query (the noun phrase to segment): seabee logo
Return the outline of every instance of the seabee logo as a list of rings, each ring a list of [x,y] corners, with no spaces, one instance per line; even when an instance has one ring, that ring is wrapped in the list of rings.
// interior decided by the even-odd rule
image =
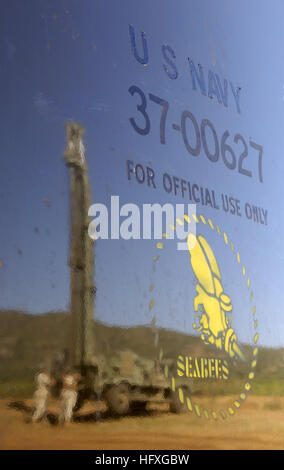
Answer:
[[[256,312],[256,307],[254,303],[254,294],[251,287],[251,280],[238,252],[226,233],[221,230],[219,226],[202,215],[192,214],[194,222],[199,229],[187,235],[186,240],[188,248],[184,255],[190,268],[194,274],[195,282],[193,298],[193,328],[201,340],[211,350],[207,357],[195,357],[180,355],[174,359],[176,366],[175,370],[169,367],[165,355],[166,347],[159,341],[159,332],[155,325],[158,318],[154,315],[152,325],[160,364],[170,384],[172,391],[176,393],[184,407],[198,416],[216,420],[220,417],[224,419],[235,414],[245,400],[251,388],[257,362],[258,349],[257,344],[258,340]],[[215,380],[216,384],[222,380],[227,384],[230,378],[229,365],[234,368],[243,367],[244,374],[248,374],[240,385],[240,391],[229,406],[222,409],[210,410],[198,404],[198,397],[190,394],[180,382],[180,378],[193,378],[191,380]],[[253,323],[254,334],[250,347],[241,343],[238,334],[238,327],[241,319],[233,316],[234,308],[230,293],[223,288],[225,284],[230,291],[230,285],[227,278],[229,272],[227,269],[224,279],[217,258],[217,251],[213,251],[212,244],[215,236],[219,238],[218,245],[226,262],[230,263],[227,249],[231,253],[234,273],[239,273],[241,296],[246,293],[249,311],[245,315],[248,321]],[[155,286],[153,282],[149,289],[153,296],[149,304],[149,309],[155,311],[156,305],[154,294]],[[166,244],[159,242],[156,246],[159,252],[152,260],[157,263],[161,256],[161,251],[165,250]],[[189,216],[185,216],[186,222],[190,224]],[[176,226],[171,225],[170,230],[176,230]],[[170,238],[165,232],[164,239]],[[177,225],[183,222],[176,219]],[[213,350],[217,351],[214,356]]]
[[[199,322],[199,324],[194,323],[193,326],[196,331],[200,332],[202,341],[206,344],[214,344],[217,349],[225,351],[232,358],[237,357],[245,362],[245,357],[237,342],[237,336],[232,326],[233,314],[233,309],[230,297],[224,293],[221,276],[220,269],[213,251],[207,240],[201,235],[190,234],[187,238],[188,248],[190,255],[191,265],[198,282],[196,288],[197,294],[194,299],[194,311],[201,312],[194,316]]]

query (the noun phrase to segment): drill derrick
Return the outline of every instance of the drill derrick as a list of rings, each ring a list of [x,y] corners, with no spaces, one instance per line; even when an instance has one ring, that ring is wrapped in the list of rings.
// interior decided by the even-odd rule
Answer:
[[[95,292],[94,281],[94,243],[88,235],[88,226],[89,222],[88,211],[91,201],[91,194],[83,140],[84,128],[76,123],[68,123],[66,127],[67,145],[64,154],[64,158],[70,174],[70,283],[71,298],[70,303],[71,317],[70,358],[72,366],[78,367],[82,369],[92,364],[95,350],[94,346],[94,296]]]

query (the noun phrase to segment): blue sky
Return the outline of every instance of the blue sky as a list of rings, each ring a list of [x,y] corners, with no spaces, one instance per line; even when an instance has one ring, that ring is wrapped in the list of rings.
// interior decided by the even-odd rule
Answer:
[[[122,203],[183,203],[182,197],[166,194],[161,185],[161,177],[165,172],[213,189],[220,201],[222,192],[241,200],[242,218],[209,208],[197,209],[220,225],[237,247],[249,273],[258,315],[260,344],[283,346],[284,323],[282,312],[284,260],[282,244],[283,236],[283,105],[284,87],[283,32],[283,2],[274,0],[271,5],[264,1],[185,1],[125,2],[64,0],[2,1],[0,36],[1,72],[1,142],[0,209],[2,216],[0,236],[0,259],[1,308],[18,308],[37,314],[52,310],[67,309],[69,301],[68,230],[69,219],[68,172],[62,157],[65,145],[64,122],[74,118],[86,128],[85,142],[94,202],[110,203],[110,195],[119,195]],[[192,332],[193,300],[196,281],[190,267],[189,254],[177,252],[175,245],[166,244],[154,272],[152,259],[157,250],[153,241],[105,241],[96,243],[96,281],[98,289],[95,317],[108,323],[129,325],[149,323],[154,313],[161,326]],[[188,154],[180,134],[172,130],[171,123],[178,123],[184,109],[190,110],[199,123],[206,118],[214,124],[219,140],[227,128],[232,137],[239,132],[248,143],[250,139],[263,146],[263,184],[258,180],[256,151],[249,147],[249,155],[244,164],[253,171],[252,179],[226,168],[221,158],[215,163],[210,162],[202,149],[198,158]],[[226,288],[233,300],[235,325],[242,339],[249,341],[253,332],[250,314],[251,304],[235,259],[216,235],[201,226],[198,232],[208,237],[218,257]],[[205,77],[210,70],[241,88],[240,97],[241,115],[237,111],[229,88],[228,108],[192,89],[188,58],[203,66]],[[153,167],[158,182],[156,190],[126,179],[126,159]],[[128,90],[134,84],[147,95],[147,109],[151,122],[151,131],[146,137],[136,133],[128,120],[133,117],[143,125],[136,108],[140,97],[130,95]],[[138,52],[142,52],[140,30],[145,32],[150,62],[144,67],[133,56],[129,35],[129,23],[135,28]],[[159,128],[161,108],[148,100],[149,92],[169,102],[165,145],[160,143]],[[244,216],[245,201],[268,210],[268,225],[255,224]],[[170,80],[163,67],[162,45],[169,45],[175,53],[178,77]],[[155,283],[155,310],[149,312],[149,285]],[[235,145],[236,156],[240,154],[242,145]]]

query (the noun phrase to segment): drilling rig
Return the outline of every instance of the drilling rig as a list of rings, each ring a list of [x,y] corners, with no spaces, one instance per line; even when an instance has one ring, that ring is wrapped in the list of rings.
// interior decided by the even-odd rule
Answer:
[[[159,361],[142,358],[130,350],[116,352],[113,357],[106,360],[97,354],[95,347],[95,337],[94,304],[96,289],[94,282],[95,266],[95,245],[88,233],[89,220],[88,211],[91,204],[91,194],[83,140],[84,128],[76,123],[68,123],[66,127],[67,141],[64,157],[70,176],[70,283],[70,321],[71,325],[70,340],[68,355],[68,365],[79,372],[82,377],[82,381],[79,391],[76,409],[80,408],[86,399],[104,399],[111,414],[124,415],[133,410],[143,410],[149,402],[169,402],[171,411],[176,412],[183,411],[183,406],[175,393],[173,393],[160,367]]]

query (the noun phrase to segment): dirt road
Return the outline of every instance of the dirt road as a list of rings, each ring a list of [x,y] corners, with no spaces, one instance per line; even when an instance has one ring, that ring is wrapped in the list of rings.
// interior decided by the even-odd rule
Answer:
[[[216,421],[198,417],[193,414],[177,415],[170,414],[166,409],[152,409],[143,416],[133,416],[119,419],[107,418],[102,414],[98,422],[98,413],[92,404],[85,406],[77,417],[76,422],[64,427],[55,424],[51,418],[56,416],[58,411],[56,403],[51,403],[49,408],[50,416],[49,422],[30,424],[31,401],[11,404],[12,400],[4,399],[0,400],[0,449],[85,449],[108,450],[112,449],[161,450],[229,449],[284,449],[284,398],[260,397],[250,396],[240,410],[232,417]],[[220,406],[225,399],[219,398],[220,403],[214,404]]]

